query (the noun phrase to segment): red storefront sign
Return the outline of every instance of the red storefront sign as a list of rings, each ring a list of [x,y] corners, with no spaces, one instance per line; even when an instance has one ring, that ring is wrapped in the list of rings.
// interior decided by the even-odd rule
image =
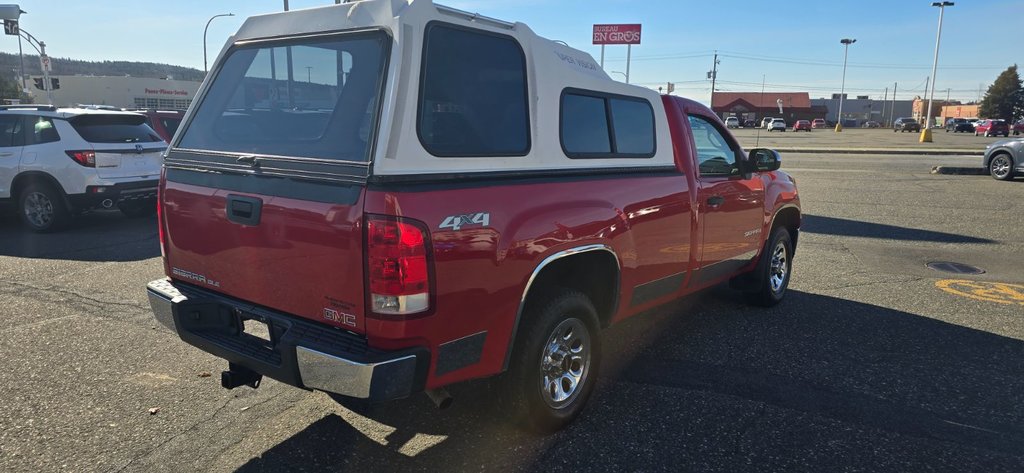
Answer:
[[[598,45],[625,45],[640,44],[641,40],[641,24],[605,24],[601,25],[593,25],[593,44]]]

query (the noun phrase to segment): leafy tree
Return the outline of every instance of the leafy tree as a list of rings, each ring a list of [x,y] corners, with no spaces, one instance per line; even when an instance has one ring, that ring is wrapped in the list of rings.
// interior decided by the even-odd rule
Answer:
[[[29,98],[27,95],[22,92],[21,84],[17,80],[4,76],[0,75],[0,99],[21,99],[22,103],[27,103]],[[4,103],[0,100],[0,106]]]
[[[1015,64],[1000,74],[988,89],[980,104],[980,114],[987,118],[997,118],[1007,120],[1014,120],[1024,115],[1024,87],[1022,87],[1022,81]]]

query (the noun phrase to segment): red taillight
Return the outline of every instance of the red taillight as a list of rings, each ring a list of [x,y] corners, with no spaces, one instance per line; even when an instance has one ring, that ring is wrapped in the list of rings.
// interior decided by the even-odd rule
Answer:
[[[158,239],[160,247],[162,259],[166,275],[171,276],[170,265],[167,256],[168,255],[167,246],[166,226],[165,217],[164,198],[165,171],[162,170],[160,184],[157,188],[156,210],[158,231]]]
[[[368,216],[367,221],[367,243],[368,285],[372,312],[383,314],[411,314],[427,311],[430,307],[430,281],[428,241],[425,228],[408,220],[382,216]]]
[[[67,155],[77,162],[79,164],[86,167],[90,167],[94,168],[96,164],[95,157],[95,152],[86,150],[84,151],[66,151]]]

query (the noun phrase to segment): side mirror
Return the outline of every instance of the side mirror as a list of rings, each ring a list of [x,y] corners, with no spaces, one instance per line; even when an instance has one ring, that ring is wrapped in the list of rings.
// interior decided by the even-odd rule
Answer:
[[[781,156],[777,151],[765,148],[757,148],[751,150],[749,154],[749,162],[756,172],[765,172],[778,170],[781,165]]]

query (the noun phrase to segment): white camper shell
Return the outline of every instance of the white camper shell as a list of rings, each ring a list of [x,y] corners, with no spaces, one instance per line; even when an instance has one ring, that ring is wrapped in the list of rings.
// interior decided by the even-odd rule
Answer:
[[[613,81],[589,54],[537,35],[526,24],[505,22],[434,4],[431,0],[365,0],[350,3],[250,17],[226,44],[172,146],[186,152],[190,149],[287,159],[292,158],[366,166],[367,176],[421,176],[503,171],[548,171],[631,167],[664,169],[674,165],[672,146],[661,97],[654,90]],[[289,147],[269,148],[252,147],[220,148],[205,145],[211,141],[187,136],[218,128],[214,121],[242,115],[261,101],[280,103],[292,124],[322,108],[342,107],[347,99],[340,83],[356,80],[359,65],[339,51],[335,65],[324,66],[289,45],[320,37],[343,38],[362,34],[383,35],[384,49],[378,99],[350,102],[366,109],[366,120],[353,135],[365,142],[365,155],[327,156],[326,148],[293,153]],[[233,53],[264,42],[275,45],[262,57],[248,60],[268,62],[269,76],[260,80],[288,81],[287,86],[234,92],[232,100],[247,104],[224,108],[208,123],[197,117],[218,104],[210,92],[230,71]],[[321,101],[337,101],[319,108],[308,98],[327,86],[336,88]],[[267,133],[254,128],[220,127],[255,140]],[[323,77],[332,66],[337,69],[337,79]]]

